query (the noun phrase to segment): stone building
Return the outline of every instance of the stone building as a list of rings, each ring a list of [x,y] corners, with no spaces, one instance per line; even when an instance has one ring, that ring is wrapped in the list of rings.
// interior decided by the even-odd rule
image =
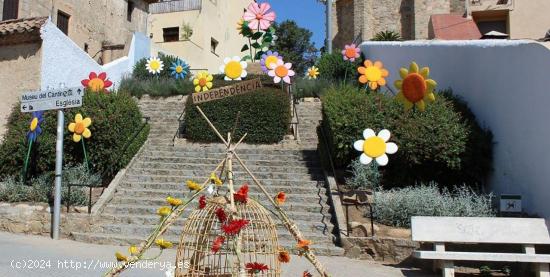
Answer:
[[[242,17],[244,9],[250,4],[251,0],[188,0],[168,1],[164,0],[150,6],[149,29],[150,37],[153,42],[153,56],[160,52],[172,55],[178,56],[190,64],[193,70],[206,69],[213,73],[218,73],[219,67],[223,63],[223,59],[231,56],[242,55],[241,48],[247,42],[237,31],[237,23]]]
[[[126,55],[134,32],[147,33],[147,27],[148,5],[157,0],[91,0],[87,1],[79,0],[0,0],[0,21],[40,17],[49,17],[70,39],[99,63],[103,64]]]

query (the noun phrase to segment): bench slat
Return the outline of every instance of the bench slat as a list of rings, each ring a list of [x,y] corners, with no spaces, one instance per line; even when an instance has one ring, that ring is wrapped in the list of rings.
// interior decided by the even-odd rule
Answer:
[[[445,260],[468,261],[489,261],[512,262],[539,263],[550,263],[550,255],[544,254],[532,254],[510,253],[497,253],[475,252],[447,252],[425,251],[415,251],[413,253],[414,257],[422,259],[437,260]]]
[[[536,218],[499,218],[477,217],[412,217],[411,221],[412,233],[412,240],[422,242],[440,242],[463,243],[485,243],[518,244],[550,244],[550,236],[547,223],[544,219]]]

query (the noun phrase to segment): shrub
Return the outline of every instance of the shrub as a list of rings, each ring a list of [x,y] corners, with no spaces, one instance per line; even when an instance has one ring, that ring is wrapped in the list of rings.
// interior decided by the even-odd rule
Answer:
[[[100,94],[87,92],[83,97],[83,107],[70,109],[65,112],[64,164],[78,164],[83,162],[82,144],[72,142],[72,134],[66,130],[67,125],[74,120],[75,114],[80,113],[85,117],[89,117],[93,120],[90,129],[93,136],[85,141],[92,172],[104,172],[106,177],[111,177],[127,164],[137,152],[147,138],[149,127],[142,124],[142,115],[136,103],[128,94]],[[0,146],[0,176],[6,177],[20,174],[27,149],[26,135],[31,115],[20,113],[18,103],[14,108],[8,120],[7,129],[3,142]],[[33,176],[37,176],[49,171],[55,171],[56,111],[49,111],[44,114],[45,120],[42,125],[43,132],[33,146],[33,156],[31,160],[29,173]],[[138,131],[138,136],[131,144],[127,145]]]
[[[354,62],[346,61],[344,60],[340,51],[336,51],[331,54],[326,53],[322,55],[317,63],[318,68],[320,73],[319,77],[323,79],[334,81],[342,81],[346,76],[347,84],[355,84],[359,85],[357,68],[361,63],[361,59],[358,59]]]
[[[372,41],[401,41],[402,39],[401,35],[399,33],[392,31],[381,31],[377,33],[376,33],[373,39],[370,40]]]
[[[293,91],[295,98],[299,99],[307,97],[319,97],[322,93],[326,87],[330,86],[331,82],[328,80],[319,78],[315,80],[310,80],[306,78],[295,78],[293,85]]]
[[[447,94],[439,94],[436,101],[427,108],[425,112],[403,112],[403,107],[391,97],[376,93],[368,93],[349,86],[329,88],[322,98],[323,108],[323,125],[332,157],[336,166],[341,168],[346,166],[360,153],[353,149],[353,142],[361,138],[363,129],[370,128],[378,131],[385,128],[392,132],[391,140],[399,146],[399,151],[390,157],[390,162],[388,166],[381,168],[383,176],[383,185],[388,186],[435,181],[439,183],[451,185],[461,185],[465,183],[472,185],[478,185],[483,183],[491,167],[491,134],[477,125],[472,114],[465,112],[461,104]]]
[[[287,94],[278,89],[265,87],[257,91],[232,97],[204,103],[199,106],[223,135],[232,130],[237,114],[240,111],[239,123],[234,136],[238,138],[247,133],[246,143],[275,143],[281,141],[288,131],[290,120],[290,104]],[[195,141],[206,142],[219,142],[218,138],[195,108],[190,96],[186,102],[185,125],[187,138]]]
[[[133,78],[142,80],[153,79],[172,79],[170,68],[174,62],[180,58],[174,56],[159,54],[158,58],[163,62],[164,66],[163,70],[156,76],[154,76],[147,71],[146,66],[148,58],[143,58],[137,62],[134,66],[132,74]]]
[[[488,217],[495,216],[491,203],[493,195],[489,195],[477,194],[473,191],[465,186],[459,187],[451,193],[446,189],[441,190],[434,184],[398,189],[394,189],[387,191],[379,191],[374,193],[374,215],[376,220],[383,224],[399,227],[410,227],[410,218],[413,216],[445,216],[468,217]]]
[[[148,95],[152,97],[166,97],[180,95],[186,95],[194,91],[194,87],[191,80],[187,79],[183,80],[181,79],[177,80],[173,78],[167,79],[160,79],[152,78],[148,79],[126,78],[120,82],[119,92],[125,93],[140,98],[144,95]]]
[[[358,158],[352,162],[350,166],[352,177],[346,180],[346,184],[350,185],[353,189],[376,189],[380,188],[380,174],[378,165],[375,163],[370,163],[368,166],[362,165]]]

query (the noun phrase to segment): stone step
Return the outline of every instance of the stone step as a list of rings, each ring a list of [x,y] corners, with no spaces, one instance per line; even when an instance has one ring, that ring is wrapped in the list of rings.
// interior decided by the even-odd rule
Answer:
[[[262,145],[240,144],[236,150],[236,153],[240,156],[246,154],[278,155],[294,155],[305,156],[318,157],[317,153],[312,153],[308,151],[304,151],[300,149],[286,148],[282,145],[274,144],[276,145]],[[202,144],[186,143],[181,145],[169,146],[165,146],[149,145],[144,148],[148,151],[171,152],[200,153],[222,154],[226,152],[226,147],[222,144]]]
[[[241,160],[245,161],[256,160],[271,160],[284,161],[297,160],[301,161],[310,160],[318,160],[319,156],[317,155],[316,151],[307,151],[303,153],[290,153],[278,154],[271,152],[264,152],[259,150],[254,153],[243,153],[236,151]],[[202,150],[188,151],[159,151],[153,150],[143,149],[142,156],[165,157],[181,157],[204,158],[217,158],[224,159],[226,154],[221,152],[211,152]]]
[[[174,163],[152,162],[144,162],[138,161],[132,165],[132,169],[137,169],[141,168],[146,169],[180,170],[206,170],[204,169],[213,170],[212,165],[216,165],[213,163],[204,164],[196,163]],[[313,172],[318,173],[321,168],[320,166],[305,167],[287,166],[288,165],[280,166],[265,166],[259,165],[247,164],[247,167],[253,172],[276,172],[299,173],[305,173],[305,174]],[[232,167],[235,169],[240,169],[243,167],[239,164],[236,164]]]
[[[136,245],[144,241],[144,238],[132,235],[112,234],[90,233],[85,233],[73,232],[72,235],[75,240],[88,243],[101,244],[126,246],[131,245]],[[320,256],[338,256],[343,255],[344,251],[342,248],[334,246],[333,244],[314,244],[310,247],[314,253]],[[294,254],[298,254],[295,250],[295,242],[286,242],[280,241],[279,245]],[[176,248],[179,243],[180,238],[176,236],[172,237],[162,237],[165,239],[172,242]]]
[[[207,166],[200,169],[189,169],[181,170],[146,168],[132,167],[126,171],[127,176],[137,175],[140,176],[146,175],[153,176],[164,176],[191,177],[196,176],[200,177],[205,176],[209,176],[212,171],[212,167]],[[257,171],[253,174],[259,179],[271,179],[294,180],[320,180],[323,176],[321,170],[312,170],[314,171],[305,173],[301,172],[297,173],[289,172],[265,171],[261,172]],[[238,177],[241,176],[248,176],[244,169],[235,167],[233,170],[234,175]]]
[[[184,181],[168,183],[142,182],[130,182],[125,180],[117,187],[117,191],[133,191],[137,195],[150,195],[150,193],[156,193],[167,196],[174,193],[181,192],[187,192],[188,189]],[[260,181],[263,185],[267,192],[274,195],[279,192],[298,194],[306,194],[308,193],[318,195],[325,195],[326,190],[323,186],[325,184],[321,181],[318,187],[316,182],[309,182],[301,183],[297,186],[295,182],[288,182],[284,183],[282,182]],[[258,192],[261,190],[251,182],[249,182],[249,187],[251,192]],[[244,182],[238,182],[237,188]],[[148,191],[150,190],[159,190],[157,191]],[[147,192],[142,192],[143,189]]]
[[[180,163],[185,164],[194,163],[198,164],[211,165],[213,170],[217,164],[221,162],[225,158],[221,156],[215,157],[206,158],[186,157],[171,157],[155,156],[141,154],[138,161],[146,162],[167,163]],[[283,160],[269,159],[269,157],[264,157],[263,159],[253,160],[242,160],[247,166],[282,166],[299,167],[310,166],[318,168],[320,167],[320,160]]]
[[[211,174],[207,173],[208,174],[196,175],[156,175],[126,174],[125,180],[129,182],[167,182],[172,183],[185,182],[188,180],[199,180],[209,176]],[[269,178],[269,173],[264,175],[260,173],[261,174],[255,174],[258,179],[262,182],[269,183],[286,183],[293,182],[296,184],[300,184],[304,182],[315,181],[321,181],[324,177],[321,173],[317,175],[296,175],[298,176],[283,175],[279,176],[275,173],[270,176],[280,177],[282,178]],[[235,182],[246,183],[251,183],[251,178],[244,172],[234,171]]]

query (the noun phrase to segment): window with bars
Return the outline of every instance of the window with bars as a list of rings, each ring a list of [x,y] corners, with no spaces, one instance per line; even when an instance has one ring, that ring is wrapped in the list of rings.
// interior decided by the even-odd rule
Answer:
[[[163,36],[164,42],[168,42],[179,41],[179,27],[171,27],[169,28],[163,28]]]
[[[19,4],[19,0],[4,0],[3,6],[2,19],[2,20],[17,19],[18,17]]]
[[[59,10],[58,9],[57,20],[57,26],[61,31],[67,35],[68,36],[70,15]]]

